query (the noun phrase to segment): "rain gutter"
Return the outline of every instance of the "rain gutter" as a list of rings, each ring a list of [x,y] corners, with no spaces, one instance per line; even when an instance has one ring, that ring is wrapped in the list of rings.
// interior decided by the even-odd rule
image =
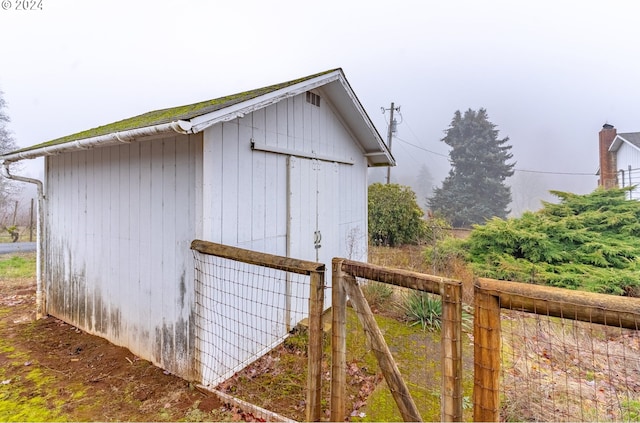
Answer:
[[[0,156],[3,164],[3,176],[12,180],[35,184],[37,188],[38,202],[36,261],[36,317],[41,319],[46,313],[43,294],[43,273],[45,246],[45,237],[43,233],[45,212],[45,199],[42,181],[35,179],[17,175],[12,175],[9,168],[10,164],[24,159],[31,159],[68,152],[108,146],[131,142],[139,138],[150,137],[173,132],[184,134],[193,133],[191,122],[179,120],[168,123],[140,128],[121,131],[99,136],[51,145],[47,145]]]
[[[33,159],[39,157],[59,154],[65,152],[75,151],[120,144],[123,143],[129,143],[139,138],[159,135],[172,132],[176,132],[182,134],[188,134],[193,133],[192,129],[192,125],[189,121],[179,120],[168,123],[140,128],[121,131],[89,138],[65,142],[59,144],[45,145],[31,149],[19,151],[0,156],[5,165],[14,162],[26,159]]]
[[[37,206],[36,239],[37,237],[36,250],[36,318],[40,319],[46,314],[43,299],[43,282],[42,284],[43,274],[44,253],[45,249],[44,246],[45,238],[42,233],[42,222],[44,222],[44,199],[43,184],[40,180],[11,174],[9,167],[10,162],[4,162],[4,171],[3,176],[9,179],[29,183],[36,184],[38,200]]]

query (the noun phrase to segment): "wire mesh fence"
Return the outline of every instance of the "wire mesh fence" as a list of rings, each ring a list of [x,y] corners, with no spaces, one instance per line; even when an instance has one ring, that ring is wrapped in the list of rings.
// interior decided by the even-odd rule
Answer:
[[[284,391],[268,397],[272,401],[280,394],[293,404],[299,404],[307,420],[318,420],[320,411],[319,360],[322,354],[321,316],[323,307],[323,279],[324,265],[253,252],[201,241],[194,241],[195,279],[196,314],[195,318],[196,362],[202,385],[231,394],[237,394],[249,403],[260,395],[252,396],[251,392],[265,391],[265,377],[274,373],[281,355],[277,349],[287,348],[282,343],[304,325],[305,338],[297,346],[304,357],[303,372],[295,374],[297,402],[290,392]],[[270,408],[270,404],[255,404],[260,407]]]
[[[638,421],[640,417],[640,337],[638,331],[516,311],[505,311],[502,318],[502,392],[501,417],[508,421]]]
[[[484,420],[527,421],[639,421],[640,414],[640,300],[523,284],[482,279],[476,284],[475,332],[476,354],[475,358],[476,386],[474,391],[475,419]]]
[[[346,418],[365,418],[377,421],[459,421],[463,419],[462,353],[463,335],[462,331],[461,284],[457,281],[396,269],[387,268],[341,259],[333,259],[332,380],[332,408],[331,420],[342,420]],[[363,397],[363,401],[352,401],[359,396]],[[359,390],[354,391],[355,384]]]
[[[196,275],[197,343],[199,347],[199,365],[203,372],[202,377],[206,384],[214,386],[227,379],[281,343],[298,323],[308,315],[308,298],[309,276],[296,274],[240,262],[224,258],[196,253]]]

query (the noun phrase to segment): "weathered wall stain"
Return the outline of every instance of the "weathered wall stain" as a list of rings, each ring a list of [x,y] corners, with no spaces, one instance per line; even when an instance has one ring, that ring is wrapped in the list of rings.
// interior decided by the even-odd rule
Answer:
[[[89,333],[104,337],[115,344],[127,347],[136,355],[149,360],[175,374],[186,377],[193,373],[193,335],[192,309],[194,305],[192,256],[188,246],[196,236],[196,218],[200,195],[196,180],[202,161],[202,135],[169,137],[151,142],[135,143],[46,157],[47,198],[46,227],[47,234],[46,277],[47,312]]]

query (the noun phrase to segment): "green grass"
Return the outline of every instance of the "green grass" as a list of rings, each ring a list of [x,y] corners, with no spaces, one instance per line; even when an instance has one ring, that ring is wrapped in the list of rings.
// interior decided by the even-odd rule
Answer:
[[[376,315],[375,318],[381,330],[418,409],[424,421],[439,421],[441,398],[440,394],[441,382],[441,369],[439,359],[441,352],[440,331],[425,331],[418,325],[412,326],[391,317]],[[357,360],[370,373],[380,372],[374,355],[365,339],[365,335],[354,310],[349,307],[347,315],[347,361]],[[363,417],[352,416],[351,421],[401,421],[402,417],[386,383],[382,381],[367,400],[367,404],[358,411],[365,413]],[[463,383],[463,396],[470,398],[472,393],[473,379],[472,373],[468,372]],[[471,347],[464,342],[463,353],[469,358],[472,354]],[[471,420],[471,409],[464,409],[464,420]]]
[[[0,280],[22,278],[35,278],[36,274],[36,256],[34,252],[26,254],[6,255],[0,256]]]

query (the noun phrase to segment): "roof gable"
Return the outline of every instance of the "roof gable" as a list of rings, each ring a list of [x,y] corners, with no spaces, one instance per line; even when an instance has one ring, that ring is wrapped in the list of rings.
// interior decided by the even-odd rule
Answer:
[[[616,135],[609,148],[609,151],[614,152],[618,151],[622,144],[626,143],[630,145],[635,148],[640,150],[640,132],[636,132],[634,133],[620,133]]]
[[[320,86],[329,93],[338,112],[344,117],[347,124],[361,146],[371,166],[395,165],[394,159],[346,80],[342,71],[338,68],[297,79],[219,98],[181,106],[157,110],[66,136],[8,153],[0,157],[6,163],[24,159],[76,150],[116,144],[120,142],[130,142],[134,140],[167,132],[196,133],[218,122],[227,121],[287,98]]]

